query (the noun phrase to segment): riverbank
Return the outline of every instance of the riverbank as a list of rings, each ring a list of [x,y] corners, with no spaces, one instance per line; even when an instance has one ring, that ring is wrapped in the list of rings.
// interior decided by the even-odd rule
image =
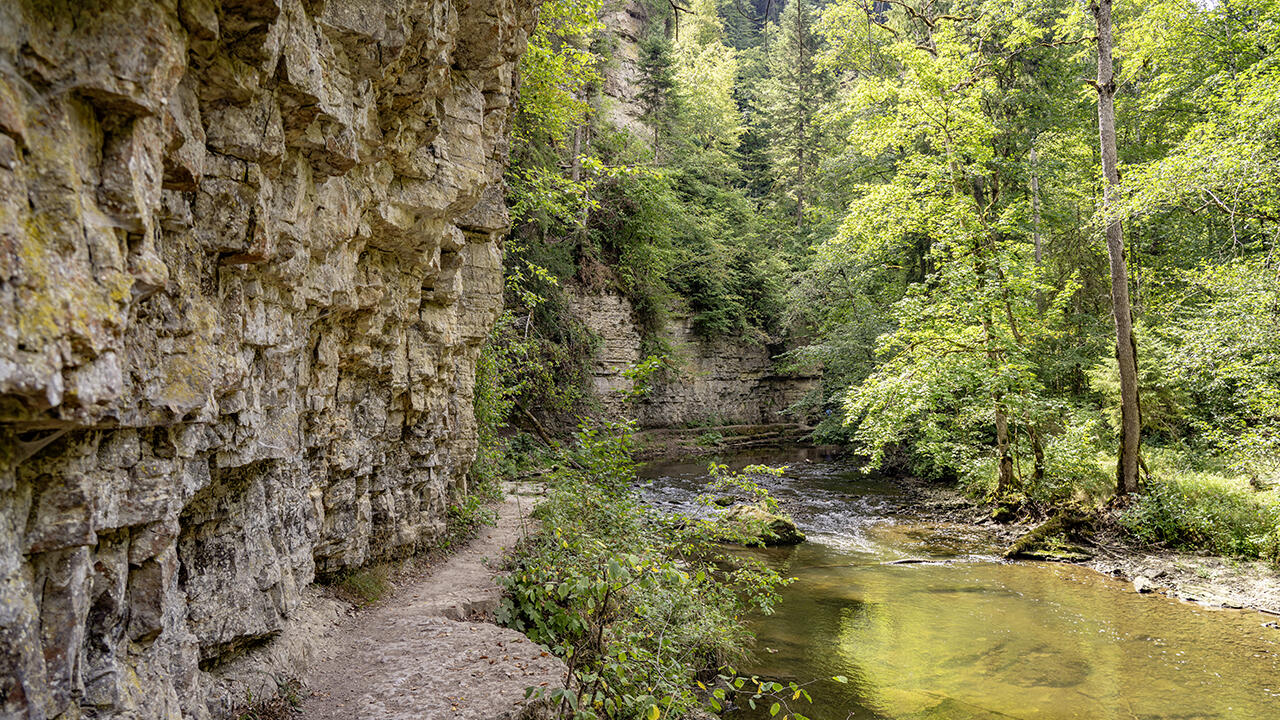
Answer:
[[[1090,537],[1087,547],[1093,558],[1072,563],[1130,583],[1138,581],[1145,592],[1155,592],[1207,607],[1251,609],[1269,615],[1280,616],[1280,574],[1264,562],[1138,546],[1115,523],[1108,518]],[[993,505],[972,500],[957,489],[905,475],[883,476],[906,496],[902,502],[886,509],[886,514],[899,519],[924,520],[958,525],[983,534],[993,546],[1007,547],[1040,523],[1036,522],[999,523],[992,519]],[[739,458],[739,463],[768,462],[770,454],[803,450],[797,461],[809,462],[822,457],[837,458],[843,453],[837,446],[817,447],[798,444],[759,443],[737,448],[714,448],[690,443],[692,429],[678,429],[661,432],[648,431],[644,436],[645,459],[652,463],[677,461],[692,466],[720,457]]]
[[[1180,600],[1214,608],[1249,609],[1280,618],[1280,574],[1266,562],[1137,546],[1112,519],[1104,516],[1102,525],[1090,533],[1085,547],[1094,557],[1071,563],[1092,569],[1103,574],[1137,584],[1145,592],[1157,592]],[[997,523],[992,518],[992,504],[975,502],[956,489],[907,477],[892,480],[912,497],[910,510],[899,513],[919,518],[964,524],[987,533],[1002,545],[1007,546],[1040,524],[1036,522]]]

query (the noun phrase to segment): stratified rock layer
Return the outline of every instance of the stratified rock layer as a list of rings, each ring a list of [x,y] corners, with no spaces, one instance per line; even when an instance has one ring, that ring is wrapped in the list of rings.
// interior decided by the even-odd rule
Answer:
[[[499,235],[508,222],[497,183],[504,163],[514,64],[532,21],[533,0],[18,0],[0,6],[0,717],[206,718],[234,703],[206,671],[279,633],[315,576],[410,552],[442,532],[447,496],[462,487],[475,445],[471,400],[475,354],[501,303]]]
[[[682,425],[755,424],[786,422],[798,419],[787,410],[817,388],[819,377],[782,371],[772,358],[780,349],[728,338],[706,341],[698,336],[688,315],[681,315],[678,307],[661,331],[671,353],[667,360],[677,369],[669,374],[656,374],[646,380],[647,390],[641,397],[635,397],[634,367],[644,360],[641,353],[642,339],[633,317],[632,304],[623,296],[613,292],[595,293],[571,287],[572,311],[597,338],[599,345],[592,364],[591,391],[607,415],[636,418],[643,427],[673,427]]]

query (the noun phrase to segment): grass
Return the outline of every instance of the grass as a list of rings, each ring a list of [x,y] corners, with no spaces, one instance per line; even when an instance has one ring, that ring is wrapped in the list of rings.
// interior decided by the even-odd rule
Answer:
[[[285,720],[296,717],[296,711],[302,706],[302,685],[296,678],[282,679],[277,678],[277,693],[272,697],[254,701],[252,694],[247,698],[245,704],[232,710],[232,716],[238,720]]]
[[[1195,458],[1158,451],[1147,452],[1153,478],[1144,489],[1117,517],[1120,523],[1134,538],[1143,543],[1251,559],[1262,558],[1280,566],[1280,490],[1257,490],[1248,478],[1212,464],[1195,464]]]
[[[330,586],[341,598],[360,606],[372,604],[381,599],[392,587],[390,580],[393,568],[388,564],[380,564],[342,572]]]

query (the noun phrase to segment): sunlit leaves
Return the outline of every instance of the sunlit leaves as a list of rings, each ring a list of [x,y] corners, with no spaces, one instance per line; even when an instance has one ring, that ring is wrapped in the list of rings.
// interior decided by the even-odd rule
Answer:
[[[589,49],[591,38],[602,26],[597,17],[602,0],[548,0],[540,5],[538,25],[530,37],[527,49],[520,62],[521,87],[513,133],[518,142],[561,141],[589,110],[583,90],[599,78],[597,65],[599,58]]]

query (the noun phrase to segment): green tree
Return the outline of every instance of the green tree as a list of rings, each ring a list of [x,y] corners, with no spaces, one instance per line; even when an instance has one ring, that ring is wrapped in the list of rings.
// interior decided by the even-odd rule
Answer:
[[[640,78],[640,90],[638,98],[643,108],[641,119],[653,129],[653,145],[656,154],[661,134],[669,131],[676,108],[674,91],[676,86],[670,42],[661,32],[651,32],[641,41],[639,62]]]
[[[831,75],[817,64],[821,41],[814,28],[813,9],[806,0],[790,0],[784,6],[776,23],[770,23],[765,32],[768,43],[765,62],[768,74],[758,88],[758,111],[768,145],[768,153],[776,183],[775,192],[787,199],[797,231],[806,228],[806,208],[814,201],[816,178],[824,146],[820,115],[831,97],[834,86]]]

